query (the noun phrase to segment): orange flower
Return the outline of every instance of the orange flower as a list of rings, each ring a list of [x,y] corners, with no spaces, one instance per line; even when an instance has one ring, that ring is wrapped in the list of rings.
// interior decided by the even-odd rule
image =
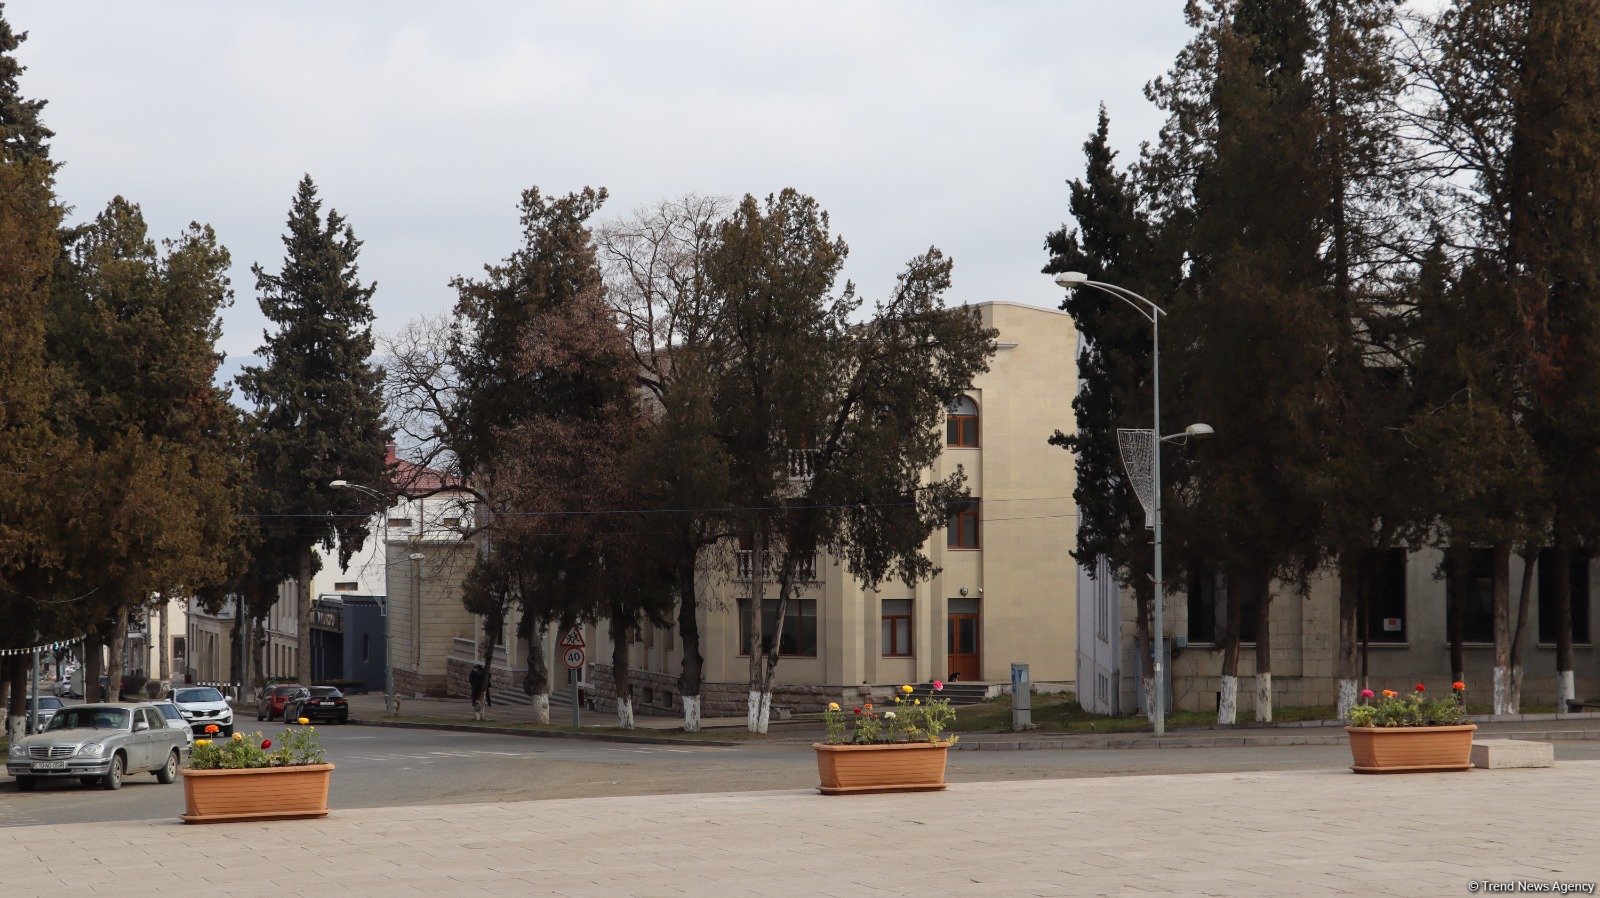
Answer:
[[[1392,698],[1397,697],[1398,693],[1392,690],[1384,689],[1382,695],[1386,698]]]
[[[208,724],[204,729],[205,733],[214,734],[220,731],[220,727],[215,724]]]
[[[1452,683],[1452,689],[1456,691],[1464,691],[1466,687],[1463,681],[1457,681]]]

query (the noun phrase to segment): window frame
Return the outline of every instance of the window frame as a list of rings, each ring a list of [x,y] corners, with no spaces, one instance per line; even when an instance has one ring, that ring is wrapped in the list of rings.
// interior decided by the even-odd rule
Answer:
[[[898,600],[882,600],[880,607],[880,658],[914,658],[914,599],[900,599]],[[902,613],[896,607],[896,613],[892,613],[887,609],[891,602],[904,602],[906,610]],[[904,621],[905,633],[905,646],[900,646],[898,622]],[[887,645],[883,642],[887,636]]]
[[[962,551],[974,551],[982,549],[981,526],[981,500],[975,497],[969,499],[951,515],[947,523],[947,549]],[[967,527],[970,519],[971,543],[967,542]]]
[[[981,411],[976,402],[970,396],[962,395],[947,405],[946,436],[946,448],[981,448]],[[970,404],[971,412],[965,410],[963,403]]]
[[[820,656],[820,631],[817,615],[817,600],[790,598],[786,610],[784,630],[784,641],[792,640],[797,647],[792,651],[784,649],[780,642],[780,657],[804,658],[816,658]],[[736,614],[738,626],[739,657],[749,657],[750,653],[748,617],[752,599],[747,596],[736,600]],[[777,599],[764,599],[763,611],[771,610],[772,614],[763,616],[763,639],[769,641],[776,618]],[[800,650],[802,633],[808,634],[810,643],[810,652]],[[809,629],[795,628],[796,623],[803,624],[810,620]]]

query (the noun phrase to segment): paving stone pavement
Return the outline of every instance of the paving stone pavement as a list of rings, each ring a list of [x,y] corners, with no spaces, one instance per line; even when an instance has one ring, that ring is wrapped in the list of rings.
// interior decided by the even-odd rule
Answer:
[[[349,810],[318,820],[186,827],[175,820],[23,827],[0,830],[0,889],[6,896],[79,894],[372,895],[734,896],[1065,896],[1144,893],[1194,895],[1467,895],[1472,881],[1594,882],[1600,879],[1600,761],[1568,761],[1551,768],[1362,777],[1343,770],[1203,774],[958,784],[941,793],[832,797],[797,791],[586,799]]]

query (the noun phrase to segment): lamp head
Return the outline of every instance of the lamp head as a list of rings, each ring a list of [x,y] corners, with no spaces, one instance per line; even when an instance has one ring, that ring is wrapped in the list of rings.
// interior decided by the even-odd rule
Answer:
[[[333,489],[344,489],[348,487],[348,481],[341,479],[330,481],[329,487]]]
[[[1088,281],[1088,277],[1084,272],[1068,271],[1055,275],[1054,282],[1059,286],[1069,289],[1079,286]]]
[[[1214,435],[1214,430],[1210,425],[1202,423],[1193,423],[1185,429],[1185,434],[1191,438],[1201,438]]]
[[[411,553],[409,556],[409,560],[416,561],[421,561],[425,559],[425,555],[421,553]]]

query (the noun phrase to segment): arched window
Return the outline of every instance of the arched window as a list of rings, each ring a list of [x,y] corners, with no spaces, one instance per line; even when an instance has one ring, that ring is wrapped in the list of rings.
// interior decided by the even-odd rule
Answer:
[[[975,448],[979,446],[979,412],[975,401],[964,394],[947,405],[947,445],[953,447],[966,447]]]

